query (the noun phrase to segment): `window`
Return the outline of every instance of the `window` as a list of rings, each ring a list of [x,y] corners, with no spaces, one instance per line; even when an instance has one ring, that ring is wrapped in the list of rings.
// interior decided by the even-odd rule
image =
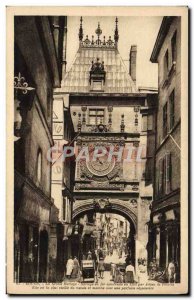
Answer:
[[[168,75],[169,65],[169,59],[168,50],[167,50],[164,57],[164,79],[166,79]]]
[[[176,40],[176,34],[177,36],[176,32],[175,32],[171,40],[171,44],[172,58],[172,63],[175,62],[176,62],[177,49]]]
[[[39,185],[41,183],[42,175],[42,153],[40,149],[39,148],[37,159],[37,184]]]
[[[158,194],[161,195],[163,194],[164,190],[163,177],[164,179],[163,173],[164,175],[164,163],[163,159],[160,159],[159,162],[159,171],[158,178],[159,176],[158,180],[159,184],[158,189]]]
[[[104,123],[104,109],[89,109],[89,124],[92,125],[97,125],[101,123]]]
[[[175,92],[174,89],[170,95],[169,103],[170,105],[170,129],[172,129],[174,125],[175,121],[175,117],[174,106]]]
[[[102,81],[98,80],[100,81],[95,81],[97,80],[94,81],[93,79],[92,84],[93,82],[92,88],[93,86],[93,90],[97,91],[101,91],[102,89]]]
[[[163,138],[165,138],[167,134],[167,103],[166,103],[163,108]]]
[[[171,153],[166,153],[164,157],[159,160],[158,167],[157,175],[158,187],[158,193],[157,193],[159,197],[170,193],[172,188],[171,186],[172,174],[171,155]]]

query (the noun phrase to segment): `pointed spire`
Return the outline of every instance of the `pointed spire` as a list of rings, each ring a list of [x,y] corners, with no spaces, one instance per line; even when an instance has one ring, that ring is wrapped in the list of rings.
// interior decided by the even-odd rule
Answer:
[[[94,45],[94,36],[92,34],[92,40],[91,45]]]
[[[106,43],[105,36],[103,37],[104,41],[103,39],[103,45],[106,46]]]
[[[117,45],[119,39],[118,30],[118,19],[116,16],[115,24],[116,24],[115,28],[115,32],[114,36],[115,44]]]
[[[81,16],[80,20],[80,24],[79,33],[79,41],[81,42],[83,39],[83,33],[82,22],[83,20]]]
[[[100,23],[98,21],[98,27],[95,32],[96,33],[98,37],[97,41],[97,45],[100,45],[101,43],[100,36],[102,33],[102,31],[100,27]]]

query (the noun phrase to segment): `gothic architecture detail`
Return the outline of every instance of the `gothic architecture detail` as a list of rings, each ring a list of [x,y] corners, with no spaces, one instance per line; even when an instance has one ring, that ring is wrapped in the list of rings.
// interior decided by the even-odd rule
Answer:
[[[105,48],[116,49],[117,47],[119,37],[118,32],[118,25],[117,27],[118,22],[118,18],[116,18],[116,25],[114,37],[114,42],[111,37],[110,35],[108,39],[107,40],[105,36],[103,36],[103,41],[100,37],[102,33],[102,29],[100,27],[100,23],[98,23],[98,26],[95,32],[97,36],[97,38],[98,39],[94,40],[94,36],[92,34],[92,39],[89,39],[87,34],[85,40],[83,40],[83,34],[82,21],[82,17],[80,20],[79,38],[80,42],[80,46],[83,48],[91,48],[89,47],[98,48]]]
[[[92,223],[92,215],[97,211],[112,213],[117,212],[126,218],[131,225],[130,239],[132,247],[130,251],[131,258],[135,264],[141,255],[141,249],[135,248],[135,243],[146,248],[148,237],[145,237],[145,228],[149,218],[149,209],[152,198],[152,190],[143,176],[152,162],[151,157],[147,162],[146,151],[149,143],[153,146],[154,138],[150,129],[148,138],[147,131],[147,126],[144,132],[142,111],[149,110],[149,114],[153,115],[156,95],[152,93],[141,93],[137,91],[134,78],[130,76],[119,53],[118,46],[119,39],[118,18],[115,19],[114,39],[102,37],[102,30],[99,22],[94,36],[90,39],[87,35],[83,38],[82,18],[80,23],[79,36],[80,45],[74,62],[69,71],[65,74],[61,89],[57,92],[69,96],[69,103],[73,126],[75,130],[75,153],[76,157],[75,175],[73,196],[74,200],[73,209],[73,222],[76,222],[85,215],[89,216]],[[142,191],[146,194],[149,204],[143,202],[141,197]],[[133,60],[133,69],[135,75],[136,61]],[[137,162],[143,157],[143,163]]]
[[[101,198],[103,199],[94,199],[94,204],[95,208],[99,210],[103,210],[107,208],[111,205],[109,199],[110,198],[104,198],[106,199]]]

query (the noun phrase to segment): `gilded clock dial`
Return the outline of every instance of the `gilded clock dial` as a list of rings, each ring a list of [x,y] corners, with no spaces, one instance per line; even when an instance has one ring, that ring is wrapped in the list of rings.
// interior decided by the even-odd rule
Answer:
[[[96,160],[91,160],[87,162],[87,167],[91,173],[97,176],[104,176],[110,173],[113,169],[115,165],[115,161],[114,156],[111,161],[108,161],[108,155],[105,155],[101,157],[97,157]]]

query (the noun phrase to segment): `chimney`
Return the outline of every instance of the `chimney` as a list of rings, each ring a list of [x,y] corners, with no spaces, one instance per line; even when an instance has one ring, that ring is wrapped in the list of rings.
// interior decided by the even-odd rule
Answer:
[[[132,45],[130,50],[129,59],[129,73],[131,77],[135,84],[136,82],[136,63],[137,49],[137,45]]]

